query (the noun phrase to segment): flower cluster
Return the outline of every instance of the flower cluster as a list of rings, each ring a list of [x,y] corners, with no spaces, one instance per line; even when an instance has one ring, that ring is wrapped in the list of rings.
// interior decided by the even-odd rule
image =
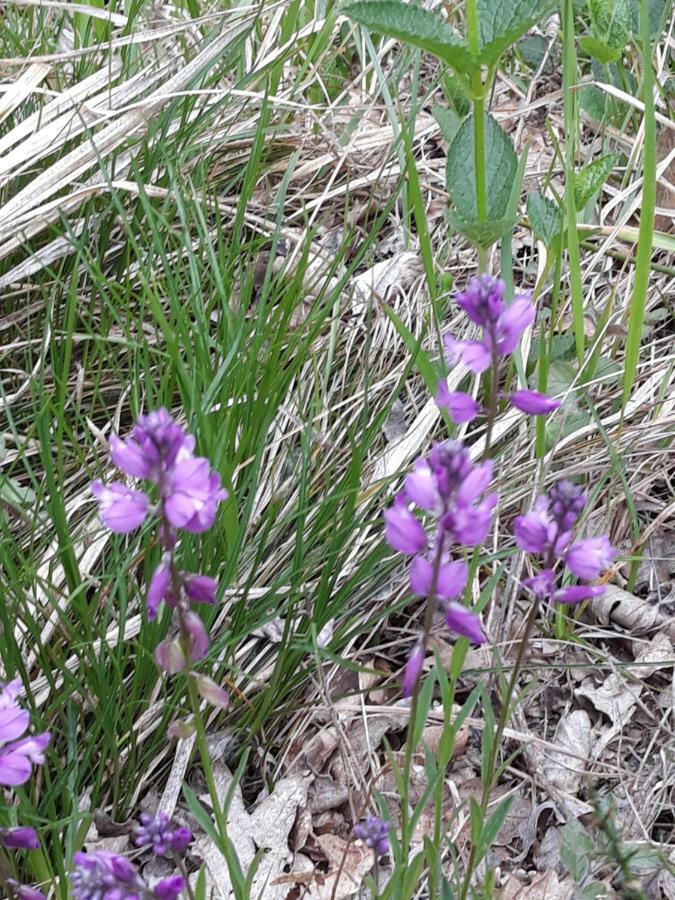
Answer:
[[[174,900],[185,887],[185,879],[177,875],[161,879],[151,888],[139,874],[131,862],[123,856],[107,851],[96,851],[88,853],[77,852],[73,858],[75,868],[70,877],[71,883],[71,897],[75,900]]]
[[[184,853],[192,840],[192,834],[187,827],[172,827],[169,816],[164,812],[160,811],[155,818],[145,812],[139,816],[139,825],[134,828],[134,842],[137,847],[149,847],[156,856],[167,856]]]
[[[217,582],[209,576],[184,572],[176,564],[175,553],[181,531],[197,533],[206,531],[213,525],[219,503],[229,496],[206,458],[194,455],[195,439],[173,420],[165,408],[140,417],[125,441],[114,435],[110,442],[112,462],[126,475],[152,482],[157,498],[154,504],[149,494],[119,482],[103,485],[99,480],[90,487],[99,502],[99,511],[104,524],[114,532],[126,533],[140,526],[149,514],[157,518],[163,555],[150,581],[147,596],[148,618],[155,619],[162,602],[177,610],[180,637],[163,640],[156,649],[156,661],[170,674],[174,674],[205,657],[209,646],[209,639],[200,616],[190,608],[190,603],[211,605],[215,602]],[[221,705],[227,705],[227,694],[208,680],[202,677],[198,685],[204,696]]]
[[[389,825],[376,815],[369,815],[365,820],[354,827],[354,836],[358,839],[363,841],[367,847],[373,849],[378,856],[383,856],[389,852]]]
[[[523,333],[535,319],[535,307],[528,292],[515,297],[508,306],[504,299],[505,284],[502,280],[485,275],[471,280],[466,291],[457,295],[457,303],[471,321],[481,328],[483,334],[479,340],[461,341],[448,334],[444,340],[445,354],[448,364],[454,365],[461,360],[472,372],[481,373],[492,367],[496,373],[501,358],[513,354]],[[436,396],[437,405],[448,410],[451,419],[457,424],[469,422],[481,412],[481,407],[473,397],[467,393],[448,390],[446,379],[441,379]],[[509,395],[510,403],[523,412],[533,415],[544,415],[558,408],[559,402],[539,392],[530,390],[518,390]]]
[[[515,519],[514,528],[516,542],[523,551],[540,556],[544,567],[534,576],[525,580],[524,584],[538,597],[566,604],[574,604],[602,594],[605,588],[601,585],[579,584],[563,587],[556,587],[557,574],[565,567],[576,577],[586,582],[596,580],[617,556],[616,551],[606,536],[573,541],[573,530],[587,499],[579,486],[568,480],[564,480],[555,484],[547,494],[537,499],[531,512]]]
[[[44,761],[44,753],[50,741],[50,733],[46,732],[32,736],[24,736],[30,724],[30,714],[20,707],[17,701],[21,688],[21,681],[16,679],[6,684],[0,684],[0,786],[13,787],[25,784],[30,778],[33,765],[42,765]],[[31,827],[0,828],[0,845],[7,849],[38,849],[39,842],[35,832]],[[40,891],[9,881],[7,885],[14,895],[22,900],[46,900]]]
[[[466,588],[468,567],[464,559],[451,559],[451,551],[479,546],[485,541],[491,525],[493,511],[498,499],[497,493],[485,494],[492,477],[492,461],[487,461],[475,467],[466,448],[460,441],[448,440],[433,447],[427,458],[418,459],[391,507],[385,511],[385,535],[388,542],[395,550],[413,557],[410,569],[410,585],[413,592],[442,606],[448,628],[478,644],[486,641],[479,617],[457,601]],[[404,694],[410,696],[421,671],[425,648],[422,640],[415,645],[409,659],[404,680]],[[435,530],[431,537],[410,508],[411,504],[434,516]]]

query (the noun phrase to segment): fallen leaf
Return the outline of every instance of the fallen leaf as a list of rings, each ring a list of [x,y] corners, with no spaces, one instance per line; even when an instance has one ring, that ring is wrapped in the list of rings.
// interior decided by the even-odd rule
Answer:
[[[359,891],[364,878],[374,866],[375,858],[373,851],[359,842],[347,841],[335,835],[326,834],[317,837],[317,843],[328,859],[330,866],[328,873],[315,873],[314,881],[310,884],[308,897],[314,900],[339,900],[352,896]]]
[[[510,876],[504,886],[502,894],[502,900],[571,900],[574,894],[574,885],[571,879],[567,876],[560,880],[555,871],[550,870],[535,875],[529,884],[524,884],[514,876]]]
[[[600,711],[606,714],[614,725],[625,725],[631,715],[639,700],[643,687],[636,679],[646,678],[662,664],[672,661],[673,655],[672,643],[665,633],[658,633],[640,652],[635,661],[644,665],[633,666],[625,673],[611,673],[601,686],[596,687],[590,678],[575,691],[576,695],[586,698]]]
[[[604,625],[609,624],[610,620],[619,624],[633,635],[637,636],[648,633],[660,627],[671,639],[675,641],[675,621],[672,617],[668,618],[654,605],[647,600],[642,599],[614,585],[608,584],[604,594],[592,599],[590,603],[591,609],[599,621]]]

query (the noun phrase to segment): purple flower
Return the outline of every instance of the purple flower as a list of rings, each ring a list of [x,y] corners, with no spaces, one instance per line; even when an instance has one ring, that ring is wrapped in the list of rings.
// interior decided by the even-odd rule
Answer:
[[[376,815],[369,815],[365,820],[354,827],[354,836],[365,843],[367,847],[374,849],[377,855],[382,856],[389,852],[389,841],[388,837],[389,829],[389,825]]]
[[[426,534],[422,526],[407,507],[406,499],[403,494],[398,494],[393,506],[383,512],[386,524],[385,537],[392,548],[404,554],[413,554],[418,553],[426,547]]]
[[[545,554],[551,543],[557,535],[557,529],[549,513],[549,497],[542,496],[537,499],[531,512],[525,515],[516,517],[514,524],[514,533],[517,545],[524,551],[530,553]]]
[[[73,855],[75,870],[70,874],[72,900],[137,900],[151,896],[148,887],[129,860],[122,856],[106,851],[93,851],[88,853],[78,852]]]
[[[515,298],[509,306],[504,309],[494,326],[494,338],[490,338],[490,331],[487,337],[490,344],[494,339],[494,347],[499,355],[508,355],[514,352],[524,331],[534,320],[536,312],[529,292]]]
[[[98,481],[92,483],[90,489],[99,501],[99,513],[105,525],[112,531],[116,533],[127,533],[142,525],[148,511],[149,499],[143,492],[129,488],[120,482],[114,482],[107,486]]]
[[[448,563],[444,562],[439,565],[435,593],[435,597],[453,601],[462,594],[465,588],[468,576],[468,566],[464,561],[459,560]],[[433,576],[433,563],[423,555],[417,555],[412,562],[410,572],[410,581],[413,592],[421,596],[428,597],[431,591]]]
[[[438,511],[440,507],[440,496],[435,475],[428,462],[419,457],[415,462],[413,469],[405,478],[405,493],[408,499],[425,511]]]
[[[571,546],[567,552],[565,558],[566,564],[572,573],[585,580],[593,580],[599,577],[602,571],[608,567],[616,557],[617,552],[606,536],[600,536],[579,541]]]
[[[209,644],[209,639],[203,623],[199,615],[191,610],[188,610],[183,613],[182,623],[189,642],[189,655],[191,661],[197,661],[204,658],[208,650]]]
[[[552,518],[558,523],[559,529],[563,532],[569,532],[575,525],[586,502],[586,497],[581,488],[570,480],[564,479],[553,485],[549,491],[550,510]]]
[[[152,575],[147,595],[147,603],[148,619],[153,620],[156,618],[158,609],[162,601],[166,599],[170,591],[171,574],[169,560],[164,558]]]
[[[139,847],[149,847],[155,855],[162,856],[171,855],[171,853],[184,853],[192,839],[192,834],[189,829],[182,827],[172,827],[168,815],[161,810],[155,817],[143,812],[139,817],[140,824],[134,828],[134,843]]]
[[[404,673],[402,689],[403,696],[407,698],[412,696],[416,685],[421,673],[424,661],[424,648],[421,638],[415,642],[407,661]]]
[[[47,900],[46,896],[40,891],[34,888],[25,885],[21,885],[12,879],[9,879],[6,883],[11,890],[12,897],[16,900]]]
[[[131,435],[125,442],[116,436],[111,437],[110,444],[113,463],[126,474],[159,483],[163,474],[174,464],[179,453],[191,454],[195,444],[194,437],[187,435],[184,431],[173,419],[164,407],[159,410],[140,416],[132,431]]]
[[[205,575],[190,575],[185,578],[184,585],[185,591],[187,595],[192,602],[213,605],[215,602],[215,597],[217,589],[217,581]]]
[[[15,828],[0,828],[0,844],[8,849],[38,849],[40,845],[36,832],[32,828],[26,827],[17,827]]]
[[[185,887],[185,881],[181,876],[175,875],[162,879],[155,885],[153,895],[158,900],[174,900]]]
[[[574,585],[554,591],[553,598],[557,602],[565,604],[575,604],[585,600],[602,595],[605,591],[605,587],[600,585]]]
[[[471,279],[465,292],[456,294],[456,302],[474,323],[485,328],[498,319],[504,310],[504,299],[505,283],[501,280],[485,274]]]
[[[510,403],[524,413],[537,416],[547,414],[555,410],[560,406],[560,402],[546,395],[536,391],[526,390],[520,390],[510,394]]]
[[[552,597],[554,590],[554,574],[552,569],[544,569],[533,577],[524,580],[524,585],[530,589],[536,596],[543,599]]]
[[[455,424],[461,424],[472,421],[479,414],[480,406],[472,396],[463,392],[449,392],[445,378],[440,380],[435,400],[438,407],[445,408],[448,412],[450,417]]]
[[[486,639],[479,616],[470,610],[458,603],[454,602],[448,602],[445,606],[445,617],[447,626],[451,631],[467,638],[475,644],[481,645],[485,643]]]
[[[193,532],[201,532],[210,528],[214,521],[218,503],[227,498],[227,492],[220,487],[220,477],[211,471],[208,459],[189,456],[176,463],[169,473],[164,498],[164,512],[171,526]]]
[[[0,786],[16,786],[24,784],[29,779],[33,765],[40,765],[44,763],[44,751],[49,743],[50,735],[47,731],[33,737],[21,737],[26,731],[30,723],[29,713],[18,706],[16,701],[21,688],[21,681],[17,679],[5,685],[0,685]]]

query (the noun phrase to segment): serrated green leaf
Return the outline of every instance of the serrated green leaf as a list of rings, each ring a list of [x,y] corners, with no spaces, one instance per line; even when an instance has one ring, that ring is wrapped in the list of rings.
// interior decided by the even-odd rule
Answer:
[[[629,0],[588,0],[588,5],[592,29],[594,37],[603,44],[620,55],[630,38],[632,27],[632,14]]]
[[[441,83],[444,95],[451,109],[462,119],[470,113],[471,105],[464,79],[447,70],[442,74]]]
[[[570,819],[562,829],[560,835],[560,857],[565,867],[575,881],[579,882],[584,878],[589,866],[590,857],[593,847],[593,841],[578,820]]]
[[[516,220],[511,218],[504,218],[483,223],[477,220],[467,221],[458,216],[450,213],[450,221],[456,231],[481,248],[487,248],[504,236],[514,225]]]
[[[550,199],[537,192],[529,192],[526,198],[526,208],[531,227],[535,236],[550,248],[563,230],[563,219],[559,207]]]
[[[595,59],[604,64],[608,64],[617,60],[622,56],[623,49],[614,49],[595,37],[589,36],[584,36],[579,39],[580,48],[593,59]]]
[[[510,139],[492,116],[485,114],[485,151],[486,181],[488,189],[488,220],[502,219],[506,217],[513,182],[517,171],[517,158]],[[448,151],[446,172],[447,188],[459,218],[466,223],[474,223],[478,218],[476,192],[476,175],[474,141],[474,118],[473,114],[463,122]]]
[[[439,105],[434,105],[432,109],[432,113],[438,124],[444,137],[448,144],[451,144],[460,126],[460,120],[455,111],[446,107]]]
[[[595,193],[600,189],[616,164],[618,158],[618,154],[608,154],[596,160],[575,174],[575,203],[577,210],[581,210]]]
[[[476,65],[467,47],[461,39],[440,16],[414,4],[401,2],[397,0],[358,0],[343,9],[344,14],[365,27],[436,55],[456,71],[466,74],[474,70]]]
[[[556,0],[511,0],[507,3],[502,0],[477,0],[477,12],[479,24],[481,50],[479,59],[482,64],[493,65],[502,53],[535,25],[543,20],[557,5]]]

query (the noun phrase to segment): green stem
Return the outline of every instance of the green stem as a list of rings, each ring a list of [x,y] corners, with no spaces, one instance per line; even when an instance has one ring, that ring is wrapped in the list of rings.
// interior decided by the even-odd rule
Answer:
[[[563,96],[566,144],[565,149],[565,180],[566,226],[568,242],[569,270],[573,324],[576,352],[579,365],[583,364],[585,348],[583,289],[575,196],[575,154],[577,123],[577,61],[575,48],[573,0],[564,0],[562,13],[564,53],[563,68]]]
[[[519,645],[518,651],[505,696],[502,700],[499,719],[492,743],[487,770],[491,775],[483,784],[480,804],[484,821],[487,814],[487,808],[494,783],[496,757],[504,730],[511,710],[511,702],[530,638],[532,633],[538,610],[538,603],[533,600],[526,622],[525,630]],[[476,857],[476,844],[472,842],[471,848],[459,900],[466,900],[470,887],[471,878],[478,861]]]
[[[651,44],[649,28],[649,0],[640,0],[640,35],[643,69],[644,122],[645,130],[642,165],[643,173],[643,183],[637,256],[627,335],[622,405],[624,409],[630,396],[637,368],[649,281],[656,195],[656,127],[653,88],[653,75],[651,57]]]
[[[481,96],[476,96],[473,103],[474,111],[473,119],[474,133],[474,145],[477,209],[479,222],[486,222],[488,218],[488,210],[485,149],[485,99],[482,95],[483,88],[479,74],[474,77],[475,85],[481,92]]]

